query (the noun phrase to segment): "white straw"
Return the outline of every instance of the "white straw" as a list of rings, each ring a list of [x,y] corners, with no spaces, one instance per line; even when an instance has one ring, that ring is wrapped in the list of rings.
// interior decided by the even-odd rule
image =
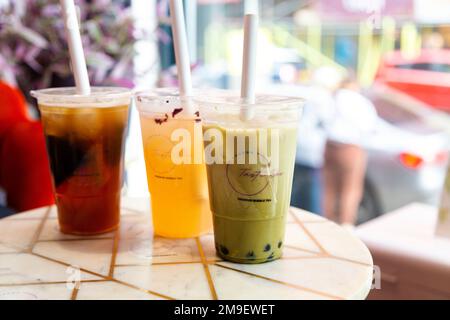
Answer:
[[[182,0],[170,0],[170,11],[172,26],[173,41],[178,74],[180,95],[188,97],[192,95],[192,84],[190,68],[190,62],[185,23]],[[193,113],[193,108],[191,103],[186,103],[185,108],[186,113]]]
[[[241,120],[250,120],[253,116],[254,110],[248,104],[255,104],[255,93],[256,71],[256,57],[257,43],[258,21],[258,16],[255,14],[246,14],[244,18],[244,40],[243,59],[242,68],[241,91],[241,97],[247,106],[241,110]]]
[[[84,95],[89,95],[91,91],[87,69],[85,58],[83,50],[77,15],[73,0],[60,0],[62,8],[65,27],[66,27],[67,39],[73,72],[75,80],[77,93]]]

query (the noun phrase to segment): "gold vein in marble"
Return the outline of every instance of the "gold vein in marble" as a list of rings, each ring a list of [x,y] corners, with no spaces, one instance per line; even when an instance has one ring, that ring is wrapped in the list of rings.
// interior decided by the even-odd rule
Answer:
[[[326,220],[325,220],[305,222],[299,220],[297,216],[290,210],[290,211],[296,222],[303,230],[314,242],[319,248],[322,252],[322,257],[325,257],[334,259],[348,262],[358,264],[364,266],[371,266],[371,264],[347,258],[336,256],[329,253],[325,250],[325,249],[304,224],[305,223],[316,223],[325,222],[332,223]],[[304,251],[308,251],[308,250],[286,245],[286,247],[289,247],[293,249],[296,249]]]
[[[68,282],[66,281],[41,281],[40,282],[36,282],[12,283],[0,283],[0,287],[5,287],[24,286],[43,285],[50,285],[61,284],[65,284]],[[90,279],[88,280],[80,280],[80,283],[91,282],[105,282],[109,280],[97,279],[99,280]]]
[[[329,222],[328,220],[320,216],[318,216],[313,220],[305,221],[301,220],[302,223],[322,223]],[[301,214],[301,211],[302,210],[291,207],[290,207],[288,212],[289,212],[292,217],[294,217],[294,219],[295,220],[295,218],[299,218],[296,215],[295,210],[299,210],[300,211],[299,214]],[[316,216],[316,214],[312,214],[315,216]],[[293,222],[297,222],[295,221],[293,221]]]
[[[8,252],[0,253],[1,254],[5,254],[22,253],[26,253],[27,249],[28,250],[26,247],[22,247],[11,243],[3,242],[5,241],[0,241],[0,245],[1,244],[14,250],[16,251],[12,252]]]
[[[185,261],[167,262],[152,262],[151,265],[156,265],[154,266],[161,265],[170,265],[187,264],[191,264],[202,263],[201,258],[199,262],[198,260],[192,261]],[[130,266],[128,265],[121,265],[124,266]]]
[[[176,300],[175,298],[159,293],[139,287],[135,285],[116,279],[112,278],[111,281],[115,282],[140,291],[153,295],[155,295],[164,299],[169,300]]]
[[[32,252],[36,243],[38,242],[40,235],[44,227],[46,221],[50,213],[51,209],[51,207],[47,207],[47,209],[41,220],[40,224],[39,224],[37,229],[31,241],[30,242],[28,252]]]
[[[285,244],[284,247],[300,251],[305,252],[316,255],[322,255],[322,256],[326,253],[320,252],[318,252],[303,248],[301,248],[296,246]]]
[[[363,262],[362,262],[355,260],[347,258],[332,255],[328,255],[325,257],[329,258],[343,261],[360,265],[364,266],[368,266],[370,267],[373,265]]]
[[[231,270],[251,276],[269,281],[284,285],[290,287],[298,289],[304,291],[319,295],[335,300],[344,300],[344,298],[316,290],[309,288],[290,283],[271,278],[260,275],[245,271],[226,266],[219,264],[216,263],[215,265],[222,268]]]
[[[110,264],[109,275],[109,277],[113,277],[114,273],[115,264],[117,255],[120,237],[120,233],[119,230],[116,230],[114,234],[114,238],[112,252]]]
[[[173,298],[165,295],[149,290],[142,288],[123,281],[119,280],[109,276],[105,276],[101,274],[83,268],[79,268],[81,272],[82,271],[89,274],[94,275],[103,279],[115,282],[143,292],[145,292],[152,295],[155,295],[168,300],[176,300]],[[61,264],[65,266],[71,266],[68,263],[55,259],[45,256],[32,252],[31,253],[29,253],[33,255],[56,263]]]
[[[208,265],[203,250],[199,237],[195,238],[199,252],[202,262],[202,263],[205,273],[208,283],[211,293],[213,300],[218,300],[218,298],[216,290],[214,286],[213,280],[210,273]]]
[[[63,265],[69,267],[73,266],[72,265],[63,261],[59,260],[49,257],[33,252],[30,253],[30,254],[49,261]],[[79,270],[92,275],[103,278],[103,279],[110,280],[109,277],[105,276],[93,271],[80,267]]]
[[[77,297],[79,290],[78,286],[75,286],[75,287],[72,292],[71,296],[71,300],[76,300],[77,298]]]
[[[347,258],[337,256],[330,254],[329,253],[325,251],[325,252],[318,253],[310,250],[290,245],[283,245],[286,247],[292,249],[309,253],[314,254],[315,254],[317,258],[330,258],[347,262],[357,264],[364,266],[371,266],[373,265],[367,263]],[[310,256],[312,257],[293,257],[287,258],[289,257],[283,257],[283,259],[297,259],[310,258],[314,258],[314,256]]]
[[[10,244],[3,242],[0,241],[0,245],[4,246],[8,251],[2,252],[0,252],[0,255],[12,254],[21,253],[25,253],[26,249],[27,248],[24,248]]]
[[[320,254],[316,255],[309,256],[291,257],[282,257],[282,260],[300,260],[313,259],[328,258],[329,256],[325,254]]]
[[[122,264],[115,264],[116,267],[137,267],[148,266],[155,265],[153,266],[164,265],[170,265],[189,264],[193,264],[202,263],[202,261],[200,260],[196,260],[192,261],[186,261],[166,262],[152,262],[148,264],[131,263],[129,264],[126,263]],[[205,263],[209,265],[210,264],[214,264],[218,262],[223,262],[223,260],[218,259],[216,260],[205,260]]]
[[[313,235],[303,224],[296,215],[292,214],[294,219],[298,225],[302,228],[305,233],[316,245],[322,253],[327,254],[327,252],[324,248],[320,243]]]
[[[111,281],[144,292],[148,294],[157,296],[166,299],[171,300],[175,300],[175,299],[166,295],[155,292],[150,290],[144,289],[126,282],[113,278],[114,267],[115,263],[115,256],[117,253],[119,237],[119,231],[117,230],[114,238],[113,253],[111,261],[110,270],[110,275],[104,276],[98,273],[80,267],[80,271],[99,277],[104,279],[100,281]],[[52,208],[50,205],[42,218],[40,223],[30,243],[29,248],[24,250],[21,248],[24,252],[49,261],[66,266],[71,266],[68,263],[55,259],[33,252],[34,247],[37,242]],[[71,297],[72,300],[75,300],[77,296],[80,289],[76,287],[73,290]],[[32,283],[37,285],[41,284],[47,284],[44,282],[38,282]],[[81,239],[64,239],[67,240],[71,240],[75,241]],[[93,239],[87,238],[83,238],[86,240],[91,240]],[[57,241],[62,241],[60,240],[54,240]]]

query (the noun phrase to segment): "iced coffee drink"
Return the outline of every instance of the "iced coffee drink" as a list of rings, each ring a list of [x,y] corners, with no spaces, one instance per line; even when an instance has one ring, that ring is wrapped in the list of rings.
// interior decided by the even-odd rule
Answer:
[[[53,180],[55,199],[58,210],[60,230],[65,233],[86,235],[106,232],[116,229],[119,223],[120,209],[120,195],[123,173],[123,153],[131,94],[129,90],[120,88],[94,88],[89,96],[75,95],[75,88],[47,89],[33,92],[39,104]]]

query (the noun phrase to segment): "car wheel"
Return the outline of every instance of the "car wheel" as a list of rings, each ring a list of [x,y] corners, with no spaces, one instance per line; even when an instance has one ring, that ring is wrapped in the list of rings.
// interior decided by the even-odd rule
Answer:
[[[357,220],[357,224],[361,224],[377,217],[381,214],[381,209],[377,199],[375,191],[371,185],[367,180],[365,183],[363,197],[360,203]]]

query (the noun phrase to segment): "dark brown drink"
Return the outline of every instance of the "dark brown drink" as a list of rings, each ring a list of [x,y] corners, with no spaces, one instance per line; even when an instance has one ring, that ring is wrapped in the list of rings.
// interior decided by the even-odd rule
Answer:
[[[128,104],[113,105],[109,103],[105,106],[61,106],[49,105],[39,102],[53,180],[54,189],[61,232],[73,234],[94,234],[106,232],[113,230],[118,227],[120,214],[120,193],[122,184],[123,162],[123,153],[128,117]]]

